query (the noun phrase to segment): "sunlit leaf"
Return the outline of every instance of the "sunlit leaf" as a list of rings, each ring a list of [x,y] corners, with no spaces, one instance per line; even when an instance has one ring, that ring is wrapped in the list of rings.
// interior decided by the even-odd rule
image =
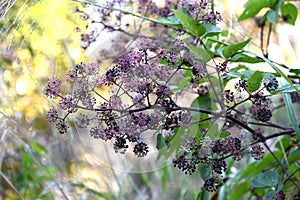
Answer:
[[[173,11],[185,28],[194,35],[194,36],[199,37],[206,33],[206,29],[203,25],[196,21],[191,17],[189,16],[181,10],[173,10]]]
[[[288,76],[277,66],[267,58],[256,53],[255,52],[245,51],[246,52],[255,56],[263,60],[271,66],[282,78],[286,80],[286,82],[290,84],[292,86],[294,84]],[[297,87],[293,86],[293,90],[294,88],[298,94],[300,94],[300,90]]]
[[[218,124],[212,124],[209,128],[207,132],[206,131],[206,136],[207,136],[214,139],[219,137],[220,135],[219,131]]]
[[[192,51],[195,56],[203,62],[205,63],[209,61],[213,57],[213,53],[201,47],[198,47],[191,45],[186,46]]]
[[[210,97],[208,96],[200,96],[198,97],[192,102],[191,107],[196,108],[206,109],[207,110],[211,109],[212,105],[212,101]]]
[[[206,32],[205,36],[212,36],[219,35],[222,31],[221,29],[214,24],[208,23],[202,23],[202,25],[206,28]]]
[[[231,135],[230,132],[226,131],[221,131],[220,138],[225,138],[230,135]]]
[[[229,45],[222,48],[219,50],[222,52],[222,56],[225,56],[223,57],[228,58],[232,56],[238,52],[238,51],[242,49],[249,43],[251,39],[249,39],[240,43]]]
[[[277,21],[277,15],[276,11],[272,10],[269,10],[266,14],[267,19],[270,23],[275,24]]]
[[[167,26],[174,27],[176,27],[182,29],[183,27],[181,23],[177,17],[175,16],[171,16],[167,18],[160,18],[156,19],[157,22]]]
[[[247,83],[248,83],[247,87],[247,91],[249,92],[253,92],[259,89],[261,85],[261,83],[263,79],[264,75],[263,73],[259,71],[255,71],[249,78]]]
[[[292,85],[285,85],[278,88],[274,91],[269,92],[272,94],[277,94],[283,92],[287,93],[291,93],[297,91],[293,88],[296,87],[299,89],[300,89],[300,85],[298,84],[294,84]]]
[[[250,18],[254,16],[262,9],[266,7],[270,7],[274,5],[277,1],[278,0],[249,0],[246,5],[245,9],[242,14],[238,19],[240,21]]]
[[[224,184],[224,186],[223,184],[219,190],[217,197],[217,200],[229,200],[230,197],[229,196],[230,189],[228,185],[226,184]]]
[[[240,53],[235,55],[231,58],[230,57],[230,61],[233,62],[238,62],[253,63],[258,63],[263,62],[263,60],[253,57],[249,56],[245,54]]]
[[[290,24],[295,25],[296,20],[298,15],[298,11],[297,7],[293,4],[289,3],[285,4],[282,4],[281,7],[281,12],[282,16],[286,22],[288,22]]]

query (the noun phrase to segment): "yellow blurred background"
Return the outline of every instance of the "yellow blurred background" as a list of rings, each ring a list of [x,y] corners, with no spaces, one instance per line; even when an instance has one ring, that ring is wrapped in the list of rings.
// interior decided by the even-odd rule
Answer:
[[[1,105],[0,110],[10,116],[13,116],[27,123],[31,123],[42,115],[49,104],[44,95],[43,91],[49,77],[54,76],[61,77],[67,69],[71,69],[73,64],[80,61],[85,61],[85,55],[80,46],[80,34],[75,31],[76,26],[81,26],[79,16],[73,13],[74,7],[79,4],[67,0],[61,1],[47,0],[41,1],[17,1],[15,5],[10,9],[1,21],[1,41],[0,45],[1,53],[1,100]]]

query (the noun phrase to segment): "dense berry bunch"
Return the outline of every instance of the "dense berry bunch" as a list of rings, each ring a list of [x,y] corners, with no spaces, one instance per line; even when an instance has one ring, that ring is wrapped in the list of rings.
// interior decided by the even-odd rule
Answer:
[[[216,191],[218,187],[217,180],[216,178],[211,178],[206,180],[205,179],[204,187],[206,190],[211,192]]]
[[[253,146],[251,152],[251,156],[256,160],[261,160],[263,158],[264,154],[264,149],[259,145],[255,145],[257,146]]]
[[[274,91],[278,88],[279,84],[276,78],[274,77],[270,77],[272,78],[269,78],[265,80],[264,80],[263,84],[267,91]]]
[[[227,63],[225,62],[223,63],[217,64],[216,69],[221,75],[224,75],[229,72]]]
[[[250,110],[250,111],[252,114],[253,118],[255,118],[257,120],[264,122],[266,122],[270,120],[272,116],[272,114],[271,110],[265,107],[261,106],[253,106]]]
[[[234,86],[237,91],[238,89],[239,93],[241,90],[245,90],[247,86],[247,81],[245,80],[239,79],[241,80],[238,80],[237,84],[236,82]]]
[[[229,103],[234,101],[234,93],[230,90],[224,90],[223,95],[224,98],[226,103]]]

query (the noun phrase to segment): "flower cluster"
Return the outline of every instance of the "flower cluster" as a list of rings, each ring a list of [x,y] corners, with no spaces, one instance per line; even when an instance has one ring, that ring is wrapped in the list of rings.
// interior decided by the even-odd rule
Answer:
[[[130,148],[137,157],[145,157],[151,151],[151,145],[144,140],[143,133],[150,132],[162,142],[155,147],[162,153],[161,146],[174,151],[175,157],[172,162],[175,167],[190,175],[195,173],[200,165],[209,168],[210,176],[204,180],[204,188],[209,191],[215,191],[222,182],[222,175],[226,174],[227,166],[226,159],[231,158],[237,161],[248,155],[257,160],[263,159],[265,153],[263,147],[259,144],[266,141],[263,131],[252,129],[255,124],[270,125],[273,108],[270,94],[278,89],[279,84],[273,74],[253,73],[246,72],[239,75],[238,71],[231,73],[231,60],[224,60],[212,66],[199,59],[198,50],[192,47],[205,47],[201,38],[192,36],[192,33],[183,29],[161,30],[153,29],[154,33],[161,37],[146,36],[129,29],[123,28],[131,25],[123,21],[124,13],[102,6],[88,6],[98,14],[92,15],[77,8],[75,11],[95,29],[81,35],[82,48],[86,49],[96,40],[102,30],[123,33],[112,42],[110,51],[104,49],[100,51],[97,63],[80,63],[66,73],[66,82],[70,84],[73,91],[69,93],[63,92],[60,87],[62,81],[55,77],[49,79],[45,92],[46,96],[57,101],[59,109],[50,108],[45,117],[48,121],[55,124],[59,133],[63,134],[68,132],[69,127],[67,120],[69,115],[76,115],[75,124],[79,129],[86,129],[92,138],[110,142],[113,150],[117,153],[125,154]],[[210,0],[198,0],[192,1],[182,0],[176,1],[166,0],[164,5],[159,6],[154,2],[147,0],[139,0],[133,8],[137,8],[137,12],[147,16],[148,12],[157,17],[163,17],[167,20],[175,19],[171,9],[183,9],[184,13],[189,13],[189,17],[209,28],[221,20],[220,13],[212,11]],[[232,132],[229,128],[245,131],[253,137],[247,141],[244,137]],[[104,59],[112,59],[112,67],[100,69],[100,64]],[[129,2],[122,0],[108,2],[106,6],[122,6]],[[227,82],[232,79],[232,73],[235,77],[240,77],[232,88],[228,89]],[[184,144],[172,144],[178,138],[182,139]],[[125,49],[120,40],[131,44]],[[225,121],[223,127],[219,127],[221,119]],[[163,27],[153,22],[150,26]],[[188,39],[181,36],[187,33]],[[215,57],[220,57],[215,50]],[[139,30],[145,27],[142,23]],[[194,56],[193,51],[198,51]],[[278,198],[283,196],[279,193]],[[256,78],[258,83],[254,83]]]
[[[181,68],[184,64],[178,63],[181,55],[179,51],[171,51],[161,45],[156,47],[152,44],[158,43],[148,38],[142,38],[137,41],[137,46],[125,55],[121,56],[113,67],[102,72],[97,64],[91,63],[89,64],[81,63],[76,66],[74,70],[69,70],[66,74],[66,81],[72,85],[73,91],[71,94],[64,95],[60,92],[59,88],[61,81],[56,78],[50,78],[45,92],[48,97],[58,99],[59,108],[66,113],[64,117],[59,117],[58,111],[54,109],[50,109],[46,116],[49,122],[55,123],[60,133],[66,133],[68,128],[66,121],[68,114],[78,113],[75,122],[78,128],[85,128],[89,130],[91,137],[106,141],[110,140],[113,141],[113,148],[116,152],[123,153],[130,147],[130,142],[133,146],[133,153],[139,157],[146,156],[149,150],[148,144],[142,141],[141,134],[148,130],[154,130],[172,132],[176,127],[183,126],[188,126],[191,121],[191,113],[181,109],[175,102],[173,95],[179,91],[172,91],[171,86],[174,83],[173,76],[184,72]],[[107,99],[99,92],[100,88],[110,86],[110,97]],[[171,55],[178,60],[175,64],[168,59]],[[166,59],[166,65],[161,65],[161,59]],[[176,38],[173,42],[177,43]]]
[[[48,80],[48,84],[46,88],[45,89],[45,95],[49,97],[50,98],[55,98],[59,95],[60,91],[59,88],[60,84],[60,80],[58,78],[54,77],[53,77]]]

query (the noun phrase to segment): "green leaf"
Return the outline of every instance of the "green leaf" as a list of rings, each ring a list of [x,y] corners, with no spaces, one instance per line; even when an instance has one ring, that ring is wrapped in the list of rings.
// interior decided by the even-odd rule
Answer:
[[[219,131],[218,124],[212,124],[209,128],[207,132],[206,131],[206,136],[210,137],[210,138],[214,139],[219,137]]]
[[[275,24],[277,21],[277,14],[275,10],[269,10],[266,14],[267,19],[270,23]]]
[[[264,194],[263,200],[272,200],[276,193],[276,191],[274,190],[269,189],[265,195]]]
[[[295,74],[300,75],[300,69],[290,69],[290,72]]]
[[[298,122],[296,118],[296,116],[293,105],[290,94],[288,93],[283,93],[283,97],[288,113],[289,117],[291,121],[292,126],[294,129],[298,138],[300,139],[300,131],[298,126]]]
[[[188,200],[195,200],[197,198],[198,192],[197,194],[196,190],[189,189],[184,193],[183,198],[183,199]]]
[[[200,138],[202,134],[201,131],[201,130],[206,128],[209,127],[209,122],[207,119],[207,121],[200,123],[195,123],[189,126],[188,128],[187,137],[198,138]],[[207,118],[209,116],[206,114],[201,114],[196,117],[193,117],[192,120],[195,121],[198,119],[199,120]]]
[[[210,179],[212,175],[211,174],[212,172],[211,167],[205,165],[201,167],[200,170],[200,174],[202,179],[205,180],[206,180]]]
[[[30,143],[31,146],[33,151],[39,155],[40,156],[44,155],[46,153],[46,149],[41,145],[36,142],[37,141],[31,140]]]
[[[278,88],[274,91],[269,92],[272,94],[277,94],[282,92],[287,93],[289,93],[296,92],[295,88],[294,90],[295,87],[299,89],[297,90],[300,90],[300,84],[295,84],[291,85],[287,84]]]
[[[300,156],[300,148],[297,148],[297,149],[290,153],[289,157],[288,158],[288,163],[290,163],[290,165],[291,165],[299,160]]]
[[[257,196],[261,197],[265,195],[265,189],[263,188],[255,188],[252,193],[253,193]]]
[[[278,149],[288,149],[286,148],[290,147],[290,141],[288,140],[288,136],[282,138],[276,143],[275,147]]]
[[[206,32],[205,36],[212,36],[219,35],[222,31],[220,28],[213,24],[209,23],[202,23],[202,25],[206,28]]]
[[[184,140],[185,129],[180,127],[178,127],[174,129],[174,133],[171,139],[168,144],[170,144],[168,151],[166,154],[167,159],[169,157],[180,148],[180,146],[184,144],[185,138]]]
[[[252,177],[261,172],[267,167],[272,167],[274,164],[273,160],[274,160],[273,156],[269,153],[267,154],[266,154],[263,160],[259,162],[254,162],[250,164],[243,170],[237,173],[235,177],[232,179],[231,184],[233,188],[243,179],[250,181],[250,178],[247,177]],[[274,152],[277,157],[282,155],[281,152],[277,151],[275,152]],[[299,154],[294,154],[296,155],[294,158]],[[290,163],[291,163],[290,159],[289,162]]]
[[[230,70],[223,78],[223,83],[225,87],[228,82],[229,81],[236,78],[248,79],[248,77],[250,77],[253,73],[253,71],[249,70],[249,68],[244,65],[238,65],[237,67],[230,69]]]
[[[181,10],[172,10],[174,13],[178,18],[185,28],[194,35],[194,36],[199,37],[205,34],[206,32],[206,28],[201,24],[196,21]]]
[[[242,49],[250,42],[251,38],[247,40],[240,43],[229,45],[222,48],[219,50],[221,51],[223,56],[226,58],[228,58],[232,56],[238,52],[238,51]]]
[[[242,14],[238,19],[240,21],[250,18],[254,16],[262,9],[266,7],[271,7],[278,1],[276,0],[249,0],[246,5],[245,9]]]
[[[276,78],[274,74],[272,73],[266,72],[268,73],[264,73],[264,80],[271,80],[275,78]]]
[[[161,133],[160,132],[157,136],[157,144],[156,144],[159,151],[159,153],[157,157],[157,160],[161,159],[162,157],[166,155],[167,151],[167,146],[165,138],[163,137]]]
[[[168,179],[169,176],[168,171],[168,167],[164,167],[162,170],[162,172],[163,174],[161,179],[162,183],[161,183],[163,191],[166,191],[167,187]]]
[[[272,68],[283,78],[292,86],[293,86],[293,90],[294,88],[298,94],[300,94],[300,90],[296,87],[292,85],[294,85],[293,83],[285,73],[277,66],[267,58],[256,53],[255,52],[245,51],[246,52],[260,58],[270,65],[271,65]]]
[[[246,194],[246,193],[250,191],[250,182],[246,181],[242,183],[235,187],[235,189],[234,189],[232,194],[231,195],[230,199],[233,200],[237,200],[241,199],[242,196]]]
[[[199,96],[192,102],[191,107],[196,108],[204,109],[206,110],[210,110],[212,107],[212,99],[208,96]]]
[[[161,149],[165,147],[166,145],[165,140],[160,132],[157,136],[157,145],[158,149]]]
[[[172,91],[173,90],[180,90],[184,89],[188,86],[190,85],[191,78],[189,77],[184,79],[178,81],[178,82],[173,83],[175,84],[171,84]]]
[[[259,89],[261,85],[261,83],[263,79],[264,75],[263,73],[259,71],[255,71],[249,78],[247,82],[248,82],[247,88],[246,88],[249,93],[250,91],[250,93],[255,91]]]
[[[198,194],[197,200],[210,200],[211,199],[210,196],[211,198],[210,192],[209,192],[203,188],[202,187],[202,191]]]
[[[294,129],[298,138],[300,139],[300,131],[298,123],[298,119],[297,121],[296,116],[294,109],[290,94],[286,93],[283,93],[283,96],[284,102],[286,106],[292,126]],[[282,76],[281,80],[281,84],[286,86],[287,82]]]
[[[219,191],[219,193],[217,199],[218,200],[230,200],[229,195],[230,188],[229,188],[228,184],[223,184],[225,185],[222,185]]]
[[[279,173],[276,171],[269,171],[267,172],[261,173],[255,176],[252,180],[252,186],[257,188],[270,187],[275,187],[279,182]]]
[[[160,18],[156,19],[157,22],[164,25],[172,27],[176,27],[182,29],[183,29],[183,27],[181,23],[177,17],[175,16],[171,16],[167,18]]]
[[[208,51],[205,49],[201,47],[197,47],[192,45],[187,45],[188,49],[192,51],[195,56],[203,62],[205,63],[209,61],[213,57],[213,53]]]
[[[281,11],[282,17],[283,17],[285,21],[292,25],[295,25],[295,22],[297,18],[298,13],[298,9],[297,8],[294,4],[289,3],[281,5]]]
[[[143,183],[143,186],[147,186],[145,187],[149,188],[151,184],[151,182],[149,178],[146,174],[147,173],[138,173],[138,174],[140,177]]]
[[[226,131],[222,131],[220,135],[220,138],[226,138],[226,137],[231,135],[230,132]]]
[[[263,62],[263,60],[253,57],[249,56],[245,54],[240,53],[235,55],[229,60],[232,62],[239,62],[252,63],[256,63]]]

